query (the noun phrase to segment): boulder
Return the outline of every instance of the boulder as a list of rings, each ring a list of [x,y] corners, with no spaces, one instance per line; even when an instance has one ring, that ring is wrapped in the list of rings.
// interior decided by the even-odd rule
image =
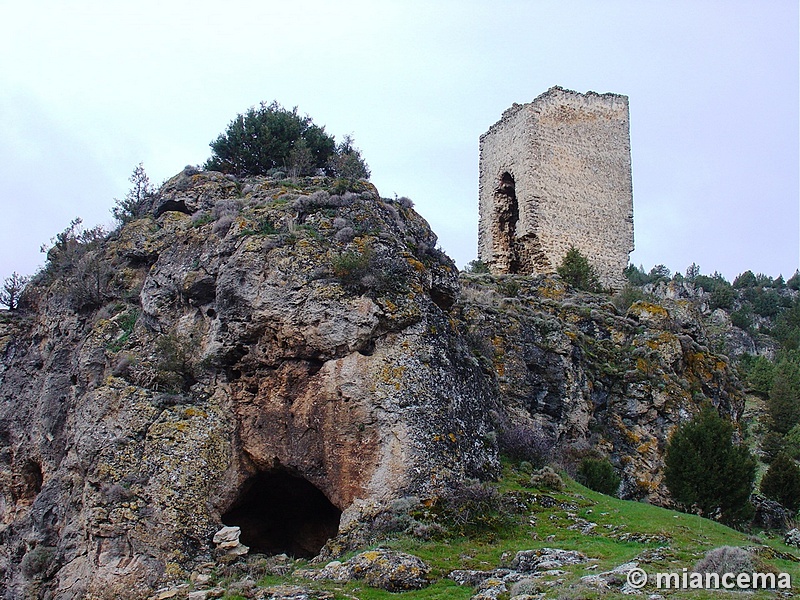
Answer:
[[[787,545],[794,546],[800,548],[800,531],[796,527],[785,533],[784,540]]]
[[[775,501],[758,494],[753,494],[750,499],[755,511],[752,521],[752,525],[757,528],[784,531],[788,528],[791,515],[781,504]]]
[[[417,557],[403,552],[381,549],[375,549],[358,554],[346,562],[332,561],[317,571],[307,569],[296,571],[295,576],[319,580],[330,580],[343,583],[354,580],[361,580],[369,586],[393,592],[399,592],[416,589],[421,589],[429,585],[427,577],[431,567]]]
[[[512,569],[525,573],[557,569],[566,565],[580,564],[588,561],[588,557],[583,553],[576,551],[545,547],[540,549],[530,550],[526,550],[517,552],[511,564]]]

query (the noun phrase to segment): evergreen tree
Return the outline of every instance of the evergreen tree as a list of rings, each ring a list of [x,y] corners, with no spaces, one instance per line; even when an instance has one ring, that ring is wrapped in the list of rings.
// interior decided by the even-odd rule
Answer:
[[[733,425],[727,420],[720,417],[714,407],[707,404],[694,419],[678,427],[671,437],[666,450],[664,481],[673,498],[684,510],[691,511],[695,510],[707,517],[718,516],[723,522],[736,523],[747,518],[752,508],[749,504],[749,496],[752,490],[755,475],[756,463],[748,449],[733,443]]]
[[[563,259],[561,264],[557,269],[557,273],[570,285],[577,289],[589,291],[597,291],[601,288],[599,282],[596,272],[587,259],[577,248],[572,245]]]
[[[700,275],[700,268],[697,264],[693,262],[686,270],[686,279],[690,282],[694,282],[696,278]]]
[[[359,150],[353,145],[353,140],[351,136],[346,135],[341,143],[337,146],[335,155],[329,160],[329,168],[334,176],[352,180],[357,179],[369,179],[370,175],[369,167],[363,159]]]
[[[780,360],[775,369],[770,389],[767,407],[771,421],[772,429],[784,435],[800,422],[800,361],[793,360],[795,353],[789,353]]]
[[[733,284],[733,288],[738,289],[757,287],[757,280],[755,275],[750,269],[739,275],[735,278]]]
[[[793,276],[786,282],[786,286],[794,290],[800,290],[800,270],[796,270]]]
[[[115,205],[112,209],[112,214],[120,223],[124,224],[142,216],[144,206],[146,200],[155,193],[153,188],[141,162],[135,168],[129,180],[132,184],[132,188],[127,193],[123,200],[115,199]]]
[[[794,513],[800,509],[800,469],[794,460],[785,453],[780,453],[772,462],[761,482],[760,489],[764,495],[776,501]]]
[[[291,112],[276,103],[262,104],[257,108],[251,108],[243,115],[238,115],[228,126],[225,132],[211,143],[212,156],[207,162],[204,168],[234,174],[238,176],[264,175],[274,168],[291,169],[298,175],[308,175],[319,169],[325,169],[336,150],[334,138],[325,133],[324,128],[313,124],[311,118],[299,116],[296,106]]]
[[[623,272],[630,284],[634,286],[641,286],[650,282],[648,275],[646,274],[642,265],[637,267],[631,263]]]
[[[661,280],[669,280],[671,276],[671,273],[669,268],[662,264],[658,264],[652,268],[649,274],[649,278],[651,282],[657,282]]]
[[[0,303],[6,306],[11,310],[17,310],[21,293],[29,281],[28,277],[22,276],[14,271],[11,276],[5,279],[3,287],[0,291]]]
[[[588,457],[583,459],[579,466],[577,474],[577,478],[580,483],[593,490],[604,494],[613,496],[617,493],[621,480],[613,466],[606,458],[594,458]]]

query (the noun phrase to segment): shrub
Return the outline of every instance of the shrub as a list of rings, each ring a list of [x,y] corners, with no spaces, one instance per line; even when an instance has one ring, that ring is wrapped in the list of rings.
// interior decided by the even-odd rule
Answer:
[[[101,226],[88,229],[82,229],[82,219],[78,217],[71,221],[69,226],[50,240],[50,246],[43,244],[39,250],[46,254],[47,259],[46,272],[50,273],[54,271],[69,272],[75,268],[88,251],[97,249],[105,237],[105,232]]]
[[[254,226],[245,228],[239,231],[241,235],[273,235],[279,232],[278,231],[273,224],[269,217],[263,216],[256,222]]]
[[[370,175],[369,167],[363,159],[359,150],[353,146],[353,140],[351,136],[345,135],[343,141],[337,146],[335,154],[329,161],[329,171],[333,176],[351,180],[360,179],[369,179]]]
[[[217,219],[214,223],[212,227],[212,232],[220,237],[224,237],[230,229],[233,224],[235,220],[235,217],[231,215],[224,215]]]
[[[216,220],[226,216],[234,216],[234,217],[240,213],[242,205],[240,201],[232,199],[222,199],[215,203],[211,211],[211,216]]]
[[[346,244],[353,240],[355,236],[355,232],[352,227],[346,226],[337,230],[333,237],[333,238],[337,243]]]
[[[393,260],[391,256],[382,256],[375,252],[371,245],[367,245],[361,250],[348,250],[335,255],[331,261],[331,266],[334,276],[339,279],[345,288],[360,293],[370,291],[378,293],[389,292],[401,292],[407,289],[408,279],[408,274],[400,260]]]
[[[714,406],[705,405],[694,419],[679,426],[670,438],[666,449],[664,481],[672,497],[685,511],[696,510],[706,517],[719,516],[724,522],[733,523],[746,519],[752,510],[749,501],[755,475],[756,464],[748,449],[733,443],[733,424],[719,416]]]
[[[76,217],[66,229],[51,239],[51,246],[44,244],[40,248],[47,256],[46,266],[36,277],[37,282],[51,283],[57,280],[62,287],[63,294],[72,308],[78,310],[96,307],[106,303],[110,297],[118,297],[119,288],[115,291],[110,287],[118,273],[102,255],[101,246],[107,235],[101,225],[88,229],[81,228],[82,220]]]
[[[730,314],[731,321],[734,326],[746,331],[752,327],[752,316],[749,309],[744,307]]]
[[[415,515],[419,516],[422,512],[420,499],[414,496],[405,496],[394,500],[374,518],[371,524],[371,531],[381,537],[394,533],[404,532],[426,539],[430,539],[434,532],[434,528],[427,528],[432,523],[422,523],[416,519]],[[439,532],[444,532],[439,525]]]
[[[490,272],[489,267],[484,262],[479,259],[477,259],[469,262],[465,269],[465,273],[478,274],[486,274]]]
[[[196,212],[191,216],[192,226],[198,228],[210,223],[215,220],[214,219],[210,212],[201,210]]]
[[[553,440],[537,427],[522,423],[506,423],[501,429],[498,441],[500,452],[515,461],[527,461],[537,468],[545,466],[550,459],[554,444]]]
[[[625,313],[635,302],[645,300],[647,296],[642,290],[629,284],[626,285],[626,286],[612,296],[612,302],[617,309],[622,313]]]
[[[26,553],[22,559],[21,564],[21,570],[26,576],[31,577],[44,573],[52,562],[55,554],[56,548],[48,546],[42,546],[40,545],[33,548]]]
[[[559,491],[563,490],[565,486],[563,481],[559,474],[555,472],[552,468],[546,466],[541,469],[533,473],[530,480],[531,487],[542,489],[547,489],[555,491]]]
[[[577,479],[580,483],[593,490],[611,496],[616,495],[621,479],[612,465],[607,458],[598,458],[586,457],[581,462],[578,468],[577,475]]]
[[[526,578],[515,582],[511,587],[510,592],[512,598],[519,596],[523,596],[537,597],[546,587],[541,580],[532,578]]]
[[[189,388],[194,382],[189,346],[186,341],[175,334],[166,334],[158,337],[155,343],[158,361],[156,367],[156,381],[164,388],[171,391],[178,391]]]
[[[510,521],[510,515],[505,511],[502,496],[493,485],[477,482],[470,483],[459,483],[442,494],[437,501],[435,506],[442,521],[454,532],[459,535],[472,536],[506,527]]]
[[[745,548],[727,546],[723,546],[711,550],[696,564],[693,570],[698,573],[715,573],[721,575],[728,573],[753,573],[756,569],[752,555]]]
[[[497,290],[504,296],[510,298],[514,298],[518,296],[521,287],[519,283],[516,279],[505,279],[498,282],[497,286]]]
[[[760,485],[761,492],[769,498],[775,500],[795,514],[800,508],[800,470],[793,458],[782,452],[777,455],[764,475]]]
[[[577,289],[588,291],[596,291],[600,289],[599,281],[595,270],[591,265],[586,257],[572,245],[562,260],[561,264],[557,268],[557,273],[570,285]]]

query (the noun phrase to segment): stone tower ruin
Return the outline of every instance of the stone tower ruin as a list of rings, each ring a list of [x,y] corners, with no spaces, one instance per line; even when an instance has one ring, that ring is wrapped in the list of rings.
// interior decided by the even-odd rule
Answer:
[[[617,289],[625,283],[623,273],[633,249],[633,212],[628,97],[616,94],[579,93],[554,86],[527,105],[514,104],[480,139],[479,259],[488,265],[493,274],[535,274],[554,273],[571,246],[575,246],[593,265],[603,285]]]

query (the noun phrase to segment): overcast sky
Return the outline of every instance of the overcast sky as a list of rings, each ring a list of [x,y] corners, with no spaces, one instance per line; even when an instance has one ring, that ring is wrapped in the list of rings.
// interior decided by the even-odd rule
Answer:
[[[372,169],[372,179],[383,196],[409,196],[439,236],[441,246],[461,267],[477,255],[478,138],[513,102],[526,103],[555,84],[579,91],[624,93],[630,100],[636,249],[630,260],[649,269],[659,262],[682,273],[694,261],[704,273],[721,272],[730,279],[746,269],[788,278],[800,264],[798,168],[798,4],[796,0],[618,0],[266,1],[0,1],[0,279],[16,271],[31,275],[45,259],[38,249],[78,215],[89,225],[112,224],[110,208],[129,188],[128,176],[141,160],[154,183],[162,182],[189,164],[202,164],[210,154],[208,145],[236,115],[263,100],[297,108],[338,139],[350,133]]]

